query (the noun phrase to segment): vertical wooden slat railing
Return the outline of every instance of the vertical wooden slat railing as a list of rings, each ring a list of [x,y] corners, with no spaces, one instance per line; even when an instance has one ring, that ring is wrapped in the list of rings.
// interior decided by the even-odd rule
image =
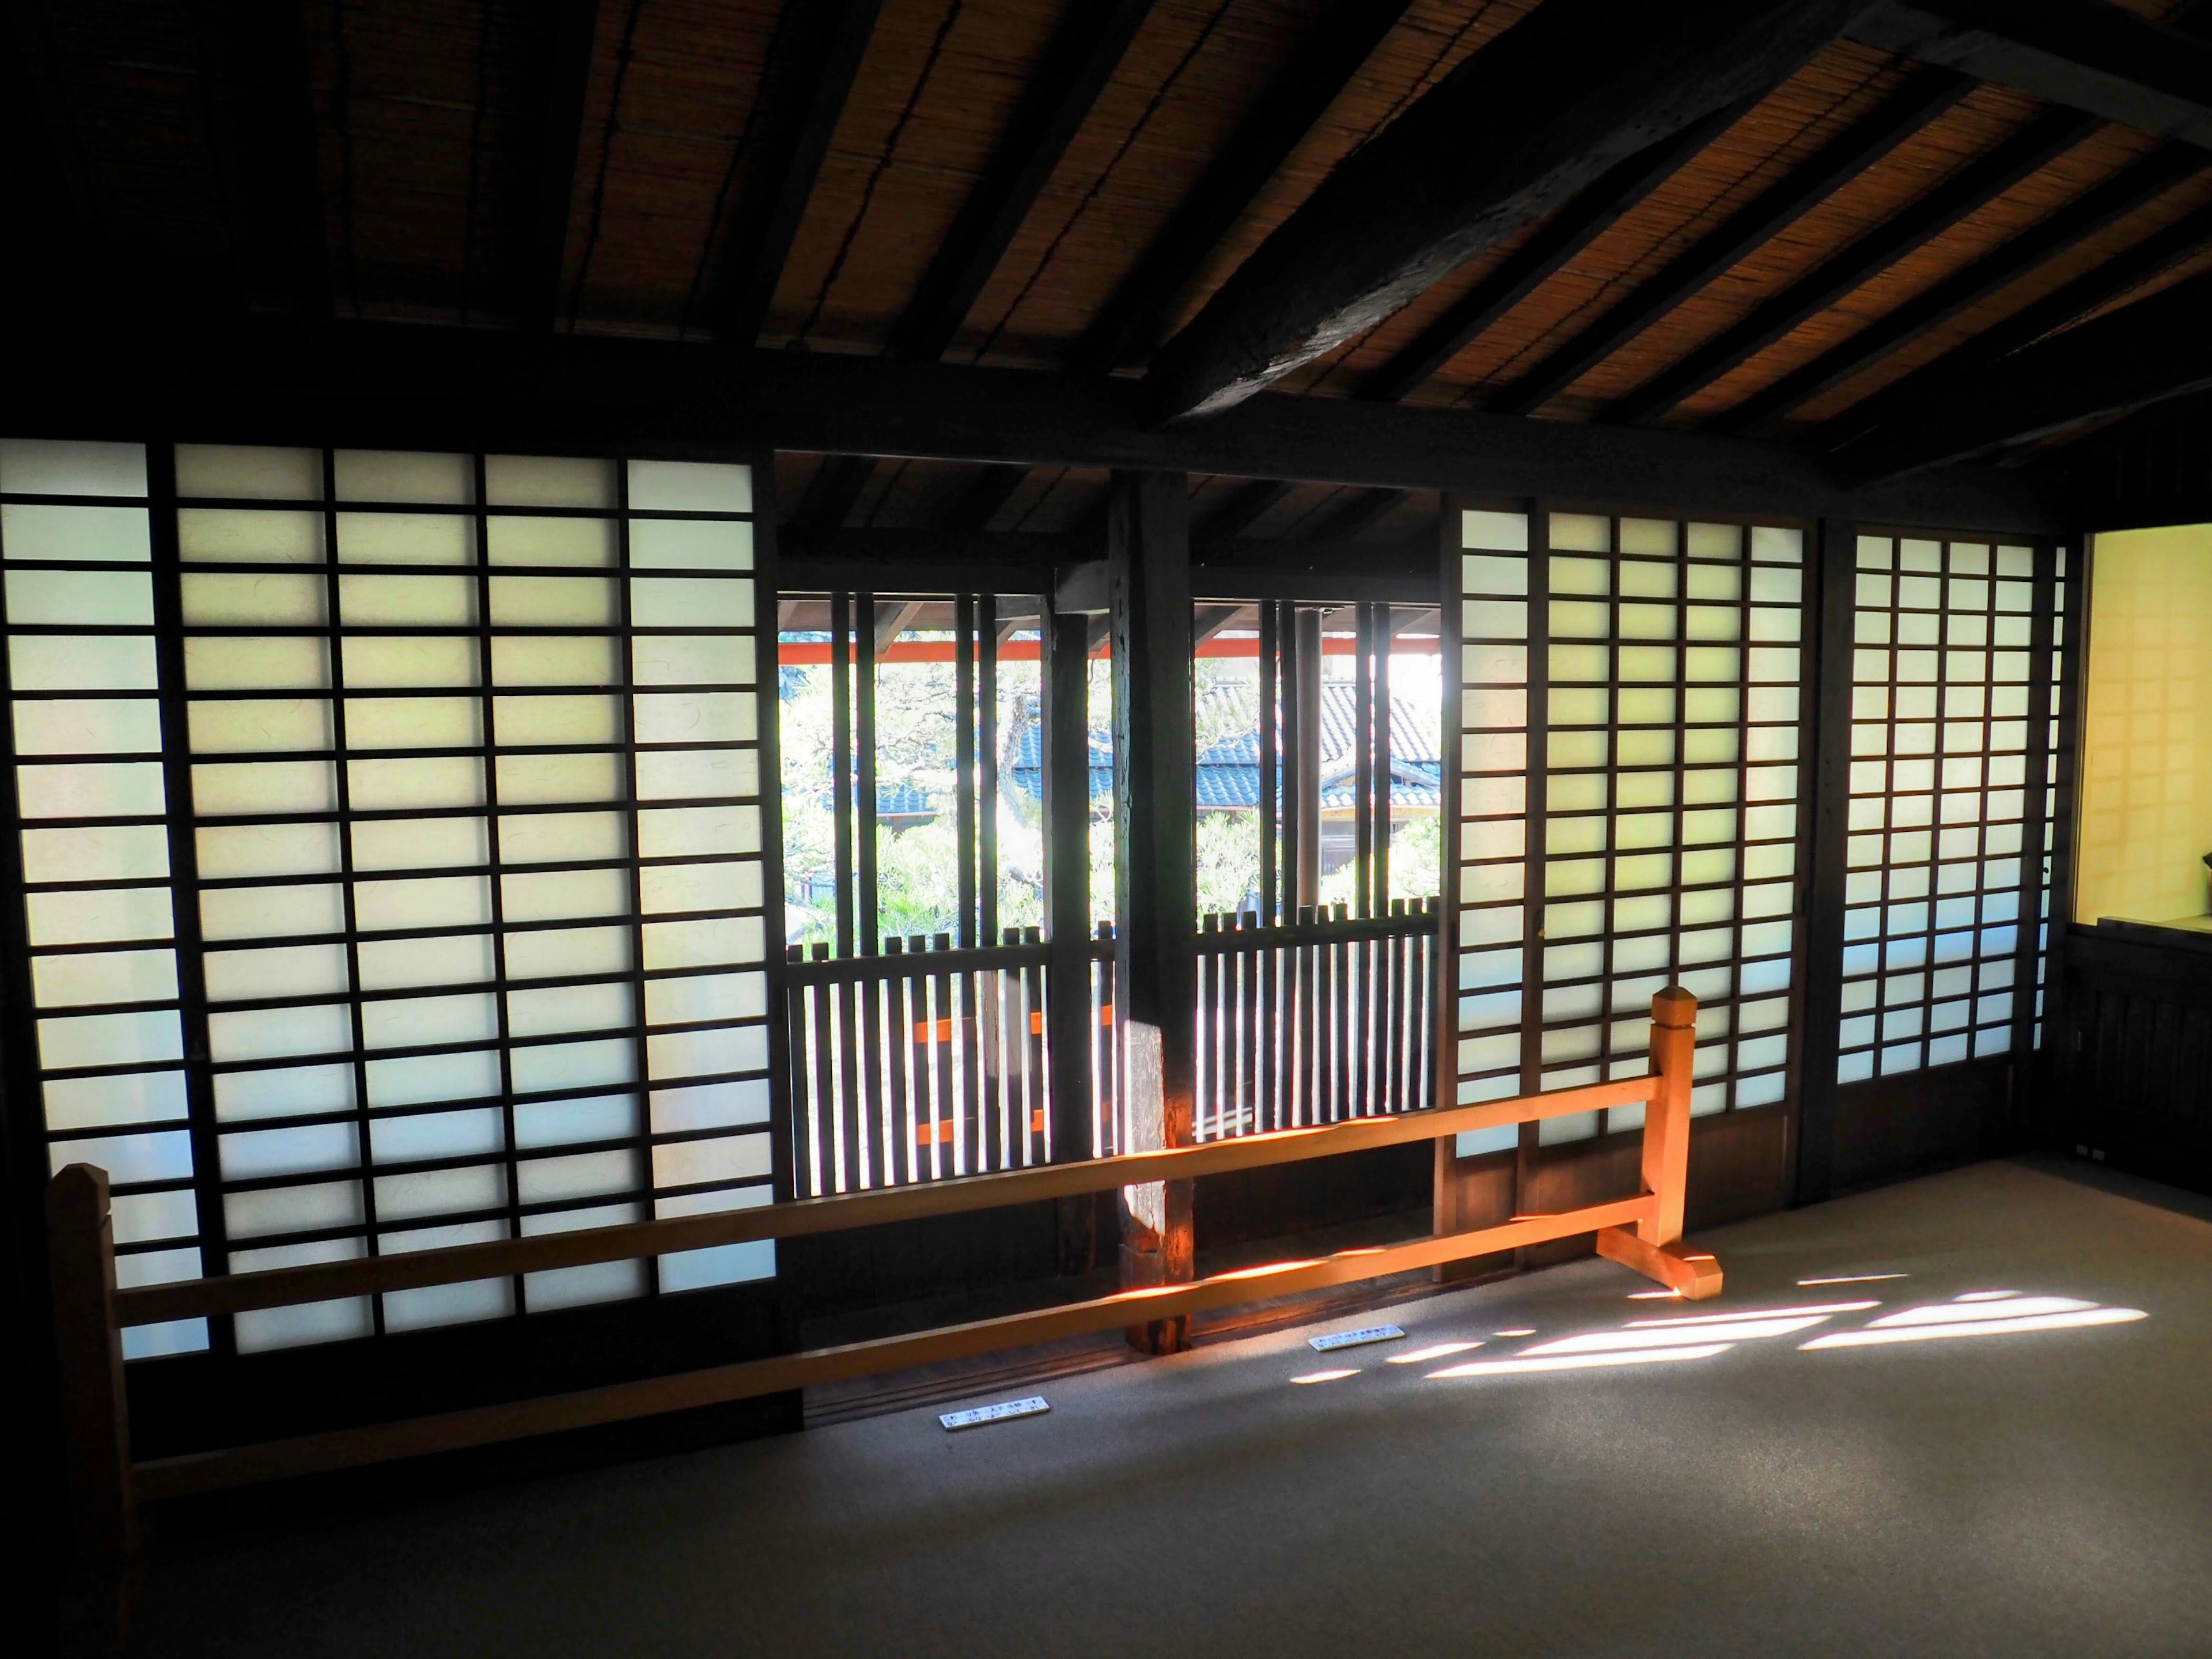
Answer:
[[[1266,927],[1253,913],[1204,916],[1199,928],[1198,1089],[1195,1119],[1200,1140],[1426,1109],[1435,1102],[1431,1022],[1437,900],[1395,901],[1389,915],[1358,919],[1306,907],[1295,921]]]
[[[1048,947],[1035,927],[1004,929],[998,945],[956,949],[949,934],[888,939],[881,956],[830,957],[824,947],[789,947],[785,970],[793,1086],[796,1192],[814,1197],[1026,1167],[1045,1161],[1050,1113],[1042,1012]]]

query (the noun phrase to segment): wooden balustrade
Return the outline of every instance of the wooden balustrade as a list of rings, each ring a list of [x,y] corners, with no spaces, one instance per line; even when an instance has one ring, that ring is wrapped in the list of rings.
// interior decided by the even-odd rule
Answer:
[[[67,1455],[79,1563],[111,1600],[101,1618],[85,1622],[118,1642],[125,1626],[137,1545],[136,1504],[630,1419],[1182,1316],[1295,1291],[1364,1280],[1591,1232],[1600,1253],[1694,1299],[1718,1293],[1723,1279],[1713,1257],[1680,1250],[1697,1004],[1689,993],[1671,987],[1653,999],[1652,1074],[1507,1100],[1365,1117],[1172,1148],[803,1200],[775,1206],[118,1290],[105,1172],[74,1164],[53,1177],[47,1206]],[[1639,1102],[1646,1103],[1640,1194],[1561,1213],[1517,1217],[1502,1225],[1245,1270],[927,1331],[404,1421],[137,1462],[131,1456],[122,1328],[653,1255],[752,1239],[795,1237],[1332,1156]]]

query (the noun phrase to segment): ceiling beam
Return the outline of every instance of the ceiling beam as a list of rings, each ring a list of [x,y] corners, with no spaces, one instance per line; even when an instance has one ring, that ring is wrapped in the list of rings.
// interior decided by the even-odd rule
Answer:
[[[1296,488],[1295,483],[1270,479],[1254,479],[1243,483],[1203,520],[1203,530],[1211,539],[1224,540],[1243,536]]]
[[[1025,81],[1030,91],[1015,110],[891,335],[890,349],[898,355],[922,358],[939,357],[951,341],[1152,9],[1152,0],[1097,0],[1071,8]]]
[[[556,325],[561,312],[568,229],[598,21],[598,0],[556,0],[529,14],[537,66],[529,118],[532,131],[526,149],[531,165],[514,235],[514,313],[526,326],[547,331]]]
[[[1354,394],[1363,398],[1398,401],[1439,372],[1499,319],[1711,143],[1759,100],[1755,94],[1726,106],[1662,143],[1621,162],[1541,224],[1531,237],[1395,355],[1361,380]]]
[[[1973,89],[1971,81],[1944,70],[1917,72],[1869,112],[1615,304],[1503,389],[1483,398],[1483,406],[1515,413],[1532,413],[1942,114]]]
[[[2130,412],[2212,386],[2212,335],[2203,327],[2207,305],[2212,305],[2212,273],[2206,273],[2028,348],[1986,368],[1968,387],[1920,406],[1849,453],[1856,475],[1876,480],[2035,439],[2095,419]]]
[[[793,526],[817,532],[834,531],[843,526],[871,479],[874,466],[873,458],[848,454],[825,455],[801,495],[791,520]]]
[[[2169,143],[2160,148],[1794,371],[1790,371],[1708,424],[1722,431],[1746,431],[1788,412],[1862,374],[1890,355],[2129,214],[2204,167],[2210,158],[2186,145]]]
[[[979,532],[988,529],[992,520],[1015,495],[1029,475],[1029,469],[1018,466],[988,466],[979,471],[957,496],[946,515],[945,527],[954,531]]]
[[[1217,635],[1247,607],[1231,604],[1199,606],[1194,617],[1192,646],[1194,651]]]
[[[1630,422],[1658,416],[1716,381],[1991,201],[2099,129],[2100,120],[2067,110],[2042,113],[1996,148],[1981,155],[1754,309],[1744,318],[1607,408],[1604,418]]]
[[[771,450],[1101,470],[1122,468],[1497,495],[1563,496],[1729,513],[1864,517],[1994,532],[2064,523],[2063,503],[2048,480],[1969,468],[1870,496],[1847,487],[1833,461],[1793,445],[1703,434],[1541,421],[1468,410],[1266,393],[1216,419],[1162,429],[1152,422],[1141,382],[1031,371],[588,336],[351,322],[316,330],[263,319],[183,330],[119,327],[82,341],[67,362],[33,362],[0,377],[0,424],[58,437],[138,437],[167,430],[205,441],[650,454],[726,459]]]
[[[1419,492],[1408,489],[1362,490],[1326,509],[1311,521],[1310,537],[1315,539],[1355,538],[1383,521],[1414,498]]]
[[[278,0],[250,0],[248,3],[196,13],[220,164],[228,178],[233,234],[251,250],[242,275],[249,292],[236,297],[259,309],[275,301],[304,320],[327,320],[333,313],[333,289],[313,89],[300,6]]]
[[[1158,344],[1176,307],[1215,249],[1405,12],[1411,0],[1337,0],[1273,81],[1088,325],[1072,356],[1074,367],[1102,373],[1139,362]]]
[[[1865,9],[1844,31],[1854,40],[1916,60],[1940,64],[2100,118],[2212,149],[2212,46],[2188,33],[2144,19],[2103,0],[1883,0]]]
[[[735,215],[727,237],[719,302],[712,307],[718,336],[726,344],[750,349],[757,340],[867,46],[883,0],[787,0],[770,66],[757,96],[769,96],[771,85],[805,89],[764,143],[763,186],[745,210]]]
[[[878,602],[875,605],[872,638],[874,651],[880,655],[911,624],[924,608],[924,602],[917,600]]]
[[[2212,205],[2207,205],[2168,225],[1989,326],[1941,356],[1856,403],[1822,424],[1814,441],[1821,447],[1833,450],[1929,401],[1942,401],[1982,374],[1986,364],[2028,344],[2142,285],[2182,261],[2212,248]]]
[[[1559,206],[1617,164],[1723,107],[1784,79],[1831,40],[1863,0],[1705,0],[1697,5],[1619,5],[1615,0],[1547,0],[1453,70],[1384,131],[1345,161],[1216,292],[1194,320],[1154,356],[1147,382],[1157,419],[1218,412],[1382,321],[1460,265]]]
[[[12,234],[9,256],[0,263],[0,290],[10,297],[13,315],[126,314],[144,309],[148,295],[119,292],[118,268],[100,216],[88,155],[67,105],[42,9],[25,4],[0,5],[0,154],[7,157],[0,207]],[[21,330],[11,342],[16,349],[55,349],[62,341],[38,337],[47,331]]]

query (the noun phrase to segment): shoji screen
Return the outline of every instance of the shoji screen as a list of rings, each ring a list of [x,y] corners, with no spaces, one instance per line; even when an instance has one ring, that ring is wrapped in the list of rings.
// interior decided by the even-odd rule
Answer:
[[[2040,1006],[2020,994],[2041,975],[2042,927],[2022,923],[2048,908],[2048,857],[2054,838],[2055,633],[2060,573],[2057,550],[1927,536],[1863,534],[1857,539],[1847,904],[1838,1079],[1845,1082],[2006,1053],[2018,1038],[2033,1043]]]
[[[183,962],[176,1001],[194,1063],[157,1108],[188,1117],[160,1167],[119,1169],[121,1143],[54,1151],[108,1164],[131,1199],[165,1192],[170,1209],[139,1249],[183,1271],[187,1247],[236,1270],[760,1203],[770,1196],[766,958],[750,476],[744,466],[180,446],[174,454],[174,566],[156,559],[144,647],[159,658],[168,805],[191,815],[167,840]],[[774,1271],[767,1245],[625,1263],[238,1317],[234,1340],[246,1350],[729,1282]],[[94,1075],[46,1051],[48,1105]],[[11,653],[26,643],[9,544]]]
[[[1697,1113],[1782,1102],[1786,1091],[1801,810],[1802,535],[1796,528],[1571,514],[1462,514],[1463,646],[1460,897],[1460,1098],[1477,1099],[1641,1073],[1646,1068],[1650,996],[1668,981],[1683,983],[1700,998]],[[1636,1108],[1543,1122],[1540,1142],[1570,1141],[1638,1125]],[[1513,1143],[1503,1135],[1462,1138],[1462,1155]]]
[[[121,1282],[130,1285],[196,1276],[204,1271],[202,1207],[194,1185],[196,1133],[189,1109],[170,872],[169,792],[165,781],[146,455],[139,446],[0,441],[0,557],[4,557],[10,707],[38,1073],[52,1167],[83,1160],[106,1167],[116,1185],[112,1212]],[[205,1346],[205,1322],[125,1332],[125,1352],[133,1358]]]

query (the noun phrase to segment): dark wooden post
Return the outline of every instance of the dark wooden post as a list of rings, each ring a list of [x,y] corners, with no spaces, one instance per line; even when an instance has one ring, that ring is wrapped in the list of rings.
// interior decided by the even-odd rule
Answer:
[[[1196,970],[1194,833],[1194,753],[1191,667],[1193,641],[1186,480],[1177,473],[1121,473],[1114,477],[1110,501],[1109,561],[1113,631],[1115,748],[1117,1034],[1122,1037],[1132,1151],[1192,1144],[1194,1127]],[[1125,1194],[1122,1208],[1121,1282],[1126,1289],[1188,1280],[1194,1272],[1190,1182],[1177,1181]],[[1132,1328],[1132,1341],[1150,1352],[1173,1352],[1188,1345],[1187,1316]]]
[[[52,1297],[75,1559],[63,1606],[64,1647],[84,1653],[121,1653],[127,1638],[139,1562],[138,1531],[132,1483],[130,1433],[119,1328],[117,1324],[115,1262],[107,1174],[97,1167],[79,1164],[64,1167],[48,1185],[46,1202]]]
[[[1834,1166],[1844,905],[1848,868],[1850,750],[1856,605],[1856,525],[1831,519],[1820,523],[1816,586],[1814,695],[1809,773],[1812,788],[1809,835],[1801,879],[1806,919],[1800,1024],[1797,1143],[1793,1185],[1793,1203],[1820,1202],[1831,1194]]]
[[[1094,1158],[1100,1151],[1092,1143],[1088,678],[1089,616],[1054,604],[1047,610],[1042,761],[1047,878],[1044,913],[1051,953],[1047,983],[1051,1157],[1058,1163]],[[1097,1265],[1098,1205],[1090,1194],[1060,1201],[1059,1266],[1063,1273],[1082,1271]]]
[[[1318,609],[1306,608],[1296,611],[1294,627],[1297,642],[1294,691],[1297,712],[1295,799],[1287,805],[1298,822],[1294,902],[1299,906],[1317,905],[1322,868],[1322,614]]]

